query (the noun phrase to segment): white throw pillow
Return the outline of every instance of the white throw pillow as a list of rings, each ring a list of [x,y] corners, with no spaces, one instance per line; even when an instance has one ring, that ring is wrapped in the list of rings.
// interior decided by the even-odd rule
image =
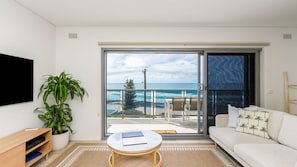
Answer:
[[[266,111],[256,111],[244,110],[240,109],[239,112],[238,122],[238,126],[236,127],[236,131],[247,133],[259,136],[266,138],[270,138],[268,134],[268,121],[270,113]]]
[[[235,127],[233,128],[237,127],[238,117],[239,113],[239,109],[230,105],[229,103],[228,105],[228,127]]]

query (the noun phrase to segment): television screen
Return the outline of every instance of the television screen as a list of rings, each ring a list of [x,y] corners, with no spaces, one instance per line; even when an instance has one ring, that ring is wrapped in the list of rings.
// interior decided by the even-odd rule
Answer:
[[[1,89],[0,94],[0,106],[5,105],[19,103],[24,102],[33,101],[33,60],[18,57],[2,54],[0,54],[0,89]]]

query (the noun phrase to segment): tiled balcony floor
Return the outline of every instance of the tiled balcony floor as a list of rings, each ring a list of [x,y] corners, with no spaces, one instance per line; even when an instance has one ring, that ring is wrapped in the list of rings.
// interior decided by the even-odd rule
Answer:
[[[198,125],[197,117],[191,117],[188,119],[183,120],[182,118],[173,118],[169,121],[163,118],[154,118],[156,119],[148,118],[123,118],[125,119],[119,118],[108,118],[107,121],[107,132],[109,133],[113,133],[132,130],[175,130],[177,134],[178,133],[196,133],[197,135],[197,128],[198,130],[197,123]]]

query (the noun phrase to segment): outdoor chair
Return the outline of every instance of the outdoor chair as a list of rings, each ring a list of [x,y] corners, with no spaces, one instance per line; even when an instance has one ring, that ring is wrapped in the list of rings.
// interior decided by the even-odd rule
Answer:
[[[191,111],[198,111],[198,106],[197,108],[198,104],[198,97],[190,97],[190,101],[188,110]]]
[[[194,97],[190,97],[190,98],[189,102],[190,101],[187,107],[188,115],[188,117],[189,119],[192,111],[192,116],[200,116],[201,121],[203,118],[204,113],[203,112],[203,100],[202,98]]]
[[[186,97],[172,97],[172,101],[170,113],[170,117],[172,117],[172,113],[175,111],[182,112],[182,114],[183,120],[184,120],[186,112],[187,112],[186,109]]]
[[[188,114],[187,112],[188,116],[189,119],[190,116],[190,112],[192,112],[190,111],[195,112],[195,114],[198,114],[198,97],[190,97],[190,100],[187,108]]]

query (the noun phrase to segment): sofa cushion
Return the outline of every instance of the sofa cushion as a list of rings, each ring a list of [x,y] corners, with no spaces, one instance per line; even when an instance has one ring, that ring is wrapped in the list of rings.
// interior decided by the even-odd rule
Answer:
[[[259,107],[258,110],[261,111],[268,111],[270,114],[268,122],[268,133],[271,138],[275,140],[278,140],[278,137],[281,125],[282,125],[283,116],[286,114],[285,112],[273,110],[262,108]]]
[[[256,111],[244,110],[240,109],[239,111],[238,124],[236,130],[240,132],[247,133],[263,137],[268,138],[270,138],[268,134],[268,121],[270,113],[265,111]]]
[[[258,106],[254,105],[248,105],[250,106],[243,108],[250,111],[256,111],[260,108]]]
[[[235,146],[234,147],[234,152],[241,158],[251,166],[256,167],[293,167],[297,161],[297,151],[295,150],[280,144],[239,144]]]
[[[279,142],[283,144],[293,148],[297,150],[297,133],[296,129],[297,125],[297,116],[286,114],[288,115],[284,115],[283,121],[281,127],[278,138]]]
[[[228,127],[234,127],[234,129],[237,125],[237,121],[239,113],[239,109],[235,107],[230,105],[229,103],[228,106]]]
[[[228,104],[228,127],[232,127],[236,128],[238,123],[239,110],[242,109],[248,110],[251,111],[256,111],[258,110],[258,106],[251,105],[247,107],[243,108],[239,108],[235,107],[230,104]]]
[[[228,114],[218,114],[217,116],[216,114],[215,121],[215,126],[218,127],[227,127],[228,125]]]
[[[258,136],[245,133],[242,133],[235,130],[235,128],[221,127],[214,127],[214,126],[209,128],[209,132],[211,136],[215,137],[216,139],[220,140],[220,142],[226,145],[229,149],[233,151],[234,149],[234,145],[238,144],[249,143],[268,143],[266,144],[277,143],[273,140],[272,140],[261,137]]]

